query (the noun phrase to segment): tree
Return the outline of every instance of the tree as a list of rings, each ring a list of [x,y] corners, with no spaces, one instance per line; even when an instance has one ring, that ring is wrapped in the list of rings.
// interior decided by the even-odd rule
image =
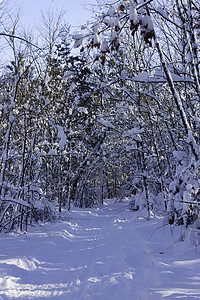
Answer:
[[[149,197],[150,193],[149,186],[152,177],[150,173],[154,170],[164,196],[165,207],[171,210],[183,210],[180,215],[185,214],[187,210],[182,207],[191,204],[195,212],[197,203],[188,200],[192,197],[197,200],[198,190],[198,161],[199,157],[198,140],[199,117],[196,109],[199,105],[199,88],[198,49],[196,41],[199,31],[198,12],[196,3],[190,1],[180,2],[175,0],[169,8],[163,0],[162,5],[155,1],[147,1],[139,4],[135,0],[135,4],[123,3],[107,4],[108,8],[107,13],[105,4],[103,13],[98,14],[96,23],[91,26],[85,34],[75,36],[75,47],[83,44],[86,49],[90,49],[90,55],[94,55],[95,59],[99,59],[103,64],[117,52],[119,53],[123,47],[124,40],[134,48],[133,53],[138,54],[138,47],[141,41],[144,48],[142,59],[136,55],[134,60],[135,68],[131,76],[124,76],[124,82],[134,81],[132,96],[140,115],[139,120],[145,119],[143,141],[136,146],[143,151],[139,154],[140,159],[141,171],[148,209],[151,201]],[[149,49],[153,49],[154,54],[149,61],[147,60]],[[181,198],[172,197],[172,187],[176,186],[174,193],[178,194]],[[165,180],[162,174],[166,173],[165,169],[169,175],[168,180]],[[173,35],[174,31],[178,42],[174,41]],[[185,189],[185,194],[177,191]],[[145,157],[153,158],[147,162]],[[192,180],[194,169],[196,176]],[[189,192],[190,196],[187,201],[186,196]],[[166,141],[171,144],[166,148]],[[131,35],[133,42],[129,42]],[[170,90],[165,90],[167,85]],[[169,184],[171,179],[174,184]],[[161,63],[158,64],[158,57]]]

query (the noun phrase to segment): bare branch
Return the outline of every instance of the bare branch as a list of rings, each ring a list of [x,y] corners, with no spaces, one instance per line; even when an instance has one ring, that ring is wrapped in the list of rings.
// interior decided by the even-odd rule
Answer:
[[[18,39],[25,42],[34,47],[40,50],[43,50],[38,46],[36,45],[22,37],[17,36],[12,34],[9,34],[4,32],[0,32],[0,36],[4,36],[7,37],[14,39]]]

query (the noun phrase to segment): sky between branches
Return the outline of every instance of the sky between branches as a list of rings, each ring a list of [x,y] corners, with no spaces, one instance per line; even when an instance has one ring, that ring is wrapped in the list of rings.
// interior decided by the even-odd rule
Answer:
[[[89,7],[86,5],[96,2],[95,0],[91,1],[91,0],[38,0],[16,0],[16,4],[22,8],[22,14],[21,18],[24,25],[31,27],[37,25],[39,22],[41,14],[41,11],[55,10],[59,12],[62,8],[66,12],[65,17],[65,21],[71,25],[74,30],[79,26],[87,22],[88,19],[90,19],[91,13],[88,9]]]

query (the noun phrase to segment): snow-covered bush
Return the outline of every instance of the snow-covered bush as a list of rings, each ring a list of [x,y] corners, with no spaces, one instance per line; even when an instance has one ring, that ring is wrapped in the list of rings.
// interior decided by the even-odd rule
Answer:
[[[170,212],[169,217],[169,224],[185,225],[187,227],[194,224],[198,220],[199,223],[200,194],[200,175],[199,170],[200,162],[193,159],[188,163],[185,155],[183,155],[177,164],[176,168],[176,172],[174,180],[170,183],[169,188],[169,194],[167,202],[168,203],[167,207],[167,211]],[[177,156],[177,153],[174,154]]]
[[[34,222],[51,222],[55,221],[58,217],[58,213],[54,204],[49,202],[46,200],[42,201],[36,201],[33,205],[33,206],[31,210],[31,220]]]

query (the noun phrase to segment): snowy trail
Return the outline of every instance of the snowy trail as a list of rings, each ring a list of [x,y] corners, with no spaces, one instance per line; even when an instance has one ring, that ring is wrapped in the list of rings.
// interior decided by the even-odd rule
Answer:
[[[200,253],[193,248],[189,243],[175,243],[171,237],[169,228],[156,230],[162,225],[162,220],[154,218],[149,221],[142,219],[137,220],[137,214],[127,209],[127,203],[115,203],[109,200],[104,206],[88,210],[75,209],[68,214],[68,221],[32,228],[28,234],[16,236],[9,234],[0,236],[0,300],[13,299],[31,299],[96,300],[100,299],[107,300],[114,299],[119,300],[178,299],[200,299]]]

